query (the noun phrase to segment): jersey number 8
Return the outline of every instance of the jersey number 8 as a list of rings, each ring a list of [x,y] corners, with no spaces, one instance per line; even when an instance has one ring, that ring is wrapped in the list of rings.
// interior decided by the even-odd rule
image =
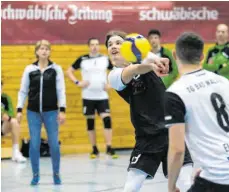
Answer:
[[[226,106],[225,102],[222,97],[222,96],[216,93],[212,93],[211,96],[211,101],[215,111],[216,111],[217,116],[217,120],[219,125],[224,131],[229,132],[229,116],[225,108],[226,108]]]

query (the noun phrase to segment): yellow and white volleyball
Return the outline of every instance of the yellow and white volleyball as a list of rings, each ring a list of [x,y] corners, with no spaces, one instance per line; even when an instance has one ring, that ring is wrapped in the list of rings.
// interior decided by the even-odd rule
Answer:
[[[120,51],[121,54],[126,61],[133,63],[139,63],[146,58],[151,49],[150,43],[149,42],[145,37],[141,35],[136,33],[131,33],[133,34],[128,34],[125,39],[121,46]]]

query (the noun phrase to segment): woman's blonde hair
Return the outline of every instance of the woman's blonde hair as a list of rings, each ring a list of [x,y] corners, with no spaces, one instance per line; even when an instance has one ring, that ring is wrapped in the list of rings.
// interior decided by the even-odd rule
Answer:
[[[35,54],[38,59],[38,55],[36,53],[39,48],[43,45],[48,47],[50,51],[51,49],[51,45],[49,41],[47,40],[41,40],[37,42],[35,46]]]

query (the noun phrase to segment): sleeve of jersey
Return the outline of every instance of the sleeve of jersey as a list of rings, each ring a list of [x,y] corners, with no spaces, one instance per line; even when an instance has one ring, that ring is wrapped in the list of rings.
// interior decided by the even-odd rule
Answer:
[[[130,95],[131,93],[129,88],[127,86],[126,88],[120,91],[116,91],[129,105],[130,102]]]
[[[126,85],[125,85],[122,80],[122,76],[123,68],[116,68],[114,69],[109,73],[108,78],[109,83],[113,89],[118,90],[116,91],[120,91],[124,89],[125,87],[126,89]]]
[[[216,55],[219,51],[219,50],[213,47],[214,48],[210,48],[207,53],[206,56],[206,57],[203,63],[203,69],[205,69],[209,71],[215,71],[217,67],[215,64],[209,65],[209,61],[211,57],[212,58],[215,53]]]
[[[1,116],[3,113],[7,113],[4,107],[1,105]]]
[[[81,60],[82,62],[82,57],[80,57],[72,64],[72,68],[76,70],[80,68]]]
[[[57,72],[56,82],[57,96],[59,108],[61,112],[65,112],[66,108],[66,90],[65,85],[64,74],[62,68],[59,66],[58,65]]]
[[[176,124],[185,123],[185,115],[186,111],[185,106],[183,102],[180,97],[176,94],[171,92],[166,92],[165,95],[165,121],[166,127],[170,127],[171,125]]]
[[[28,94],[30,81],[29,76],[29,69],[30,68],[26,67],[23,74],[21,82],[20,89],[18,93],[18,97],[17,110],[18,112],[22,112],[22,111],[24,104],[26,98]]]

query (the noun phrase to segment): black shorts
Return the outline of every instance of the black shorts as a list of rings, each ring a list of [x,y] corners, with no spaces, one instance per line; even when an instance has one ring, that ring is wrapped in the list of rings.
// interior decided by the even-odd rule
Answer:
[[[151,179],[154,178],[155,175],[159,166],[160,166],[160,163],[162,163],[162,170],[165,177],[167,178],[168,174],[167,167],[167,160],[168,150],[168,146],[167,144],[161,152],[149,153],[142,153],[139,151],[135,149],[133,151],[130,158],[130,163],[128,169],[129,172],[129,169],[138,169],[148,174],[147,179]],[[184,161],[183,165],[192,164],[193,164],[188,148],[186,146]]]
[[[128,172],[131,169],[138,169],[148,174],[147,179],[152,179],[155,175],[160,164],[161,162],[164,175],[167,176],[167,149],[162,151],[163,152],[151,153],[142,153],[141,155],[141,152],[134,149],[132,152],[130,159],[130,163],[128,168]]]
[[[229,192],[229,185],[227,185],[217,184],[204,179],[200,177],[197,177],[195,180],[194,184],[191,187],[187,192]]]
[[[96,110],[98,114],[105,113],[110,113],[109,101],[107,99],[105,100],[91,100],[83,99],[83,114],[86,115],[94,115]]]

